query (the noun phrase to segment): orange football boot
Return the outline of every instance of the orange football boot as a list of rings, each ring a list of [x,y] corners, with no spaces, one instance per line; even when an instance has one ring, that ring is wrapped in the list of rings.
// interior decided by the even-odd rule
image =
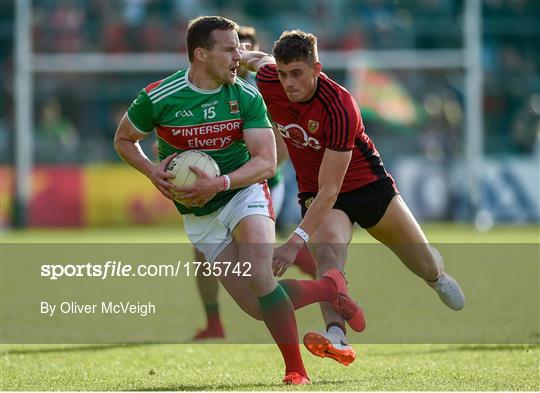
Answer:
[[[346,366],[352,363],[356,358],[356,352],[347,342],[342,341],[340,337],[334,334],[328,333],[308,332],[304,337],[303,342],[307,349],[313,354],[323,358],[328,357]]]
[[[296,385],[311,384],[311,382],[309,378],[297,372],[291,372],[286,374],[283,380],[284,384],[291,385]]]

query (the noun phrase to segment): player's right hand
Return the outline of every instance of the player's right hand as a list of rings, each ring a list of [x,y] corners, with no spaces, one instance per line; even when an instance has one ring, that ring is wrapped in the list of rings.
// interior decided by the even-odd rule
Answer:
[[[177,153],[173,153],[165,158],[159,163],[154,165],[148,177],[157,189],[167,198],[173,200],[177,197],[174,193],[176,187],[167,180],[175,177],[175,175],[166,171],[168,165],[172,159],[177,156]]]
[[[299,242],[293,238],[292,240],[290,239],[284,244],[276,248],[273,253],[272,262],[273,275],[280,278],[293,263],[296,257],[300,250],[304,245],[303,241]]]

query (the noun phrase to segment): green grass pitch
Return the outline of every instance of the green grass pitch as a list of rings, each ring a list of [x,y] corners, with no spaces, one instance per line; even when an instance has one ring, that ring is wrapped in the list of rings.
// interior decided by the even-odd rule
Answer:
[[[56,345],[35,344],[31,345],[11,344],[2,346],[0,352],[1,367],[0,390],[50,391],[63,390],[105,391],[112,390],[303,390],[330,391],[394,390],[463,391],[467,390],[540,391],[540,346],[535,344],[365,344],[361,338],[354,341],[358,360],[346,368],[328,359],[315,358],[302,347],[302,353],[313,385],[298,387],[286,387],[280,382],[283,375],[281,358],[275,346],[268,344],[231,344],[221,340],[208,344]],[[3,231],[1,241],[5,243],[56,242],[173,242],[187,240],[179,228],[116,228],[110,229]],[[539,226],[497,227],[486,233],[478,233],[466,225],[432,224],[423,227],[433,243],[539,243]],[[223,316],[228,333],[233,337],[240,324],[251,323],[247,318],[235,321],[232,315],[235,306],[223,292]],[[203,314],[197,299],[193,300],[189,309],[194,327],[203,325]],[[402,271],[399,263],[395,263],[393,277],[409,280],[418,291],[424,290],[409,274]],[[396,315],[372,315],[373,323],[368,317],[368,329],[377,325],[377,318],[386,323],[395,323]],[[400,300],[382,293],[375,299],[386,302],[390,310]],[[499,304],[502,320],[506,315],[505,310],[520,308],[516,303]],[[358,230],[354,242],[371,242],[368,236]],[[366,284],[368,301],[376,289]],[[391,287],[401,287],[401,282],[388,282]],[[316,317],[318,312],[317,307],[311,307],[310,313]],[[302,326],[304,317],[300,316],[300,335],[304,330]],[[429,316],[425,316],[425,328],[429,329]],[[357,257],[349,254],[349,259]]]

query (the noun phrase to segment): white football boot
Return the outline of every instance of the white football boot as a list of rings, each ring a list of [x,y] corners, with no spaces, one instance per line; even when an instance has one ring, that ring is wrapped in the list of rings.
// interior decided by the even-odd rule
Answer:
[[[444,265],[442,257],[437,249],[431,247],[432,250],[436,252],[437,256],[435,259],[441,273],[441,274],[437,280],[433,282],[426,281],[437,293],[442,302],[448,307],[453,310],[458,311],[464,308],[465,304],[465,297],[457,281],[451,276],[444,272]]]

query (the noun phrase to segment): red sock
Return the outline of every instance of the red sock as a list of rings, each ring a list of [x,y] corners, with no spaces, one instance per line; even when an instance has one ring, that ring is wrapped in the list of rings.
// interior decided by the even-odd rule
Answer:
[[[305,376],[308,376],[304,367],[300,352],[297,328],[294,312],[292,305],[283,288],[279,284],[273,291],[262,297],[258,298],[264,321],[281,352],[286,366],[286,373],[297,372]]]
[[[297,255],[294,263],[301,271],[309,276],[314,279],[316,278],[316,265],[311,253],[306,245],[304,245]]]
[[[321,302],[332,302],[336,300],[337,294],[336,286],[333,281],[323,276],[320,280],[302,280],[288,279],[279,281],[280,285],[284,288],[292,303],[295,311],[310,304]]]
[[[219,307],[217,303],[213,304],[205,304],[204,306],[207,318],[207,328],[214,329],[221,327],[220,315],[219,311]]]

